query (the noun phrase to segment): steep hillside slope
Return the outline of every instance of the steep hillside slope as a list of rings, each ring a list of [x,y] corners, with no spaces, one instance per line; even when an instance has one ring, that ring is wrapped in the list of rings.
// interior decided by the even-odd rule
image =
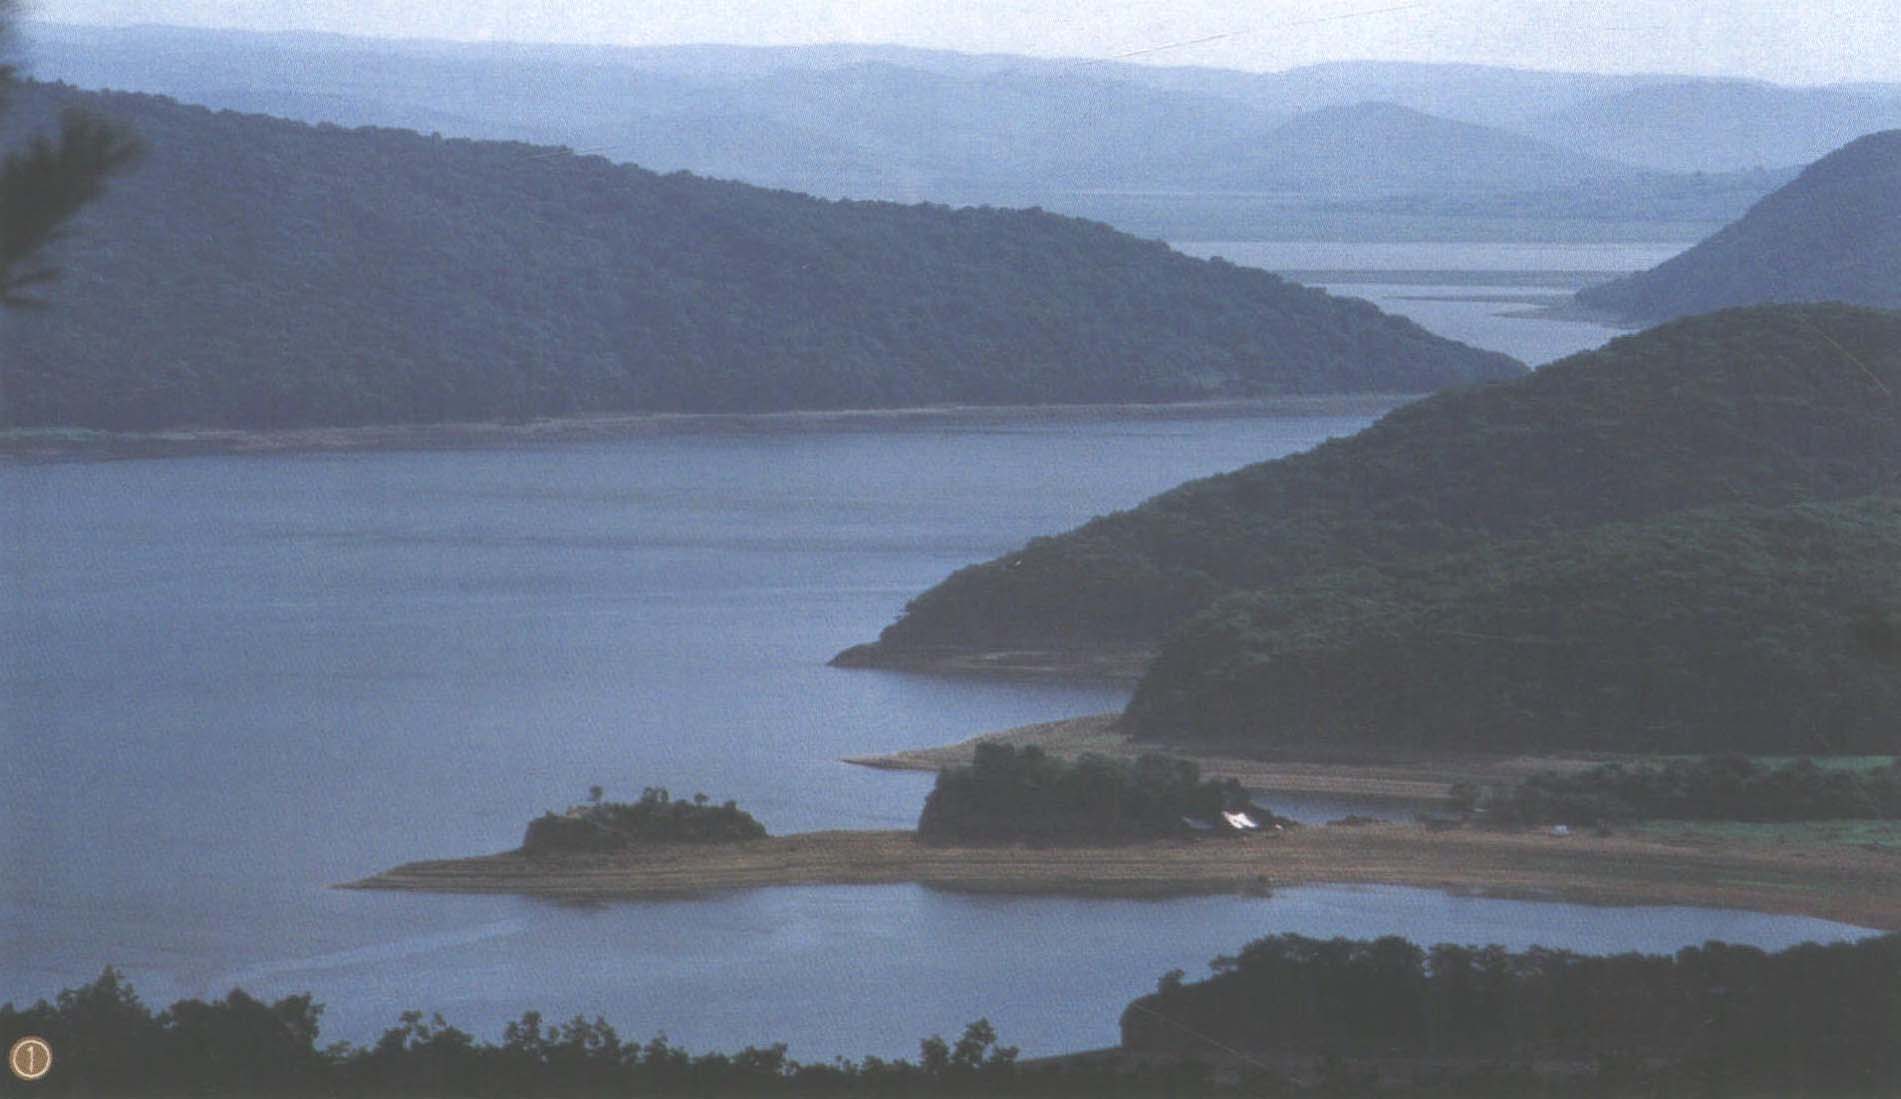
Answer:
[[[1229,597],[1198,616],[1165,645],[1135,694],[1126,719],[1140,735],[1261,750],[1535,751],[1566,750],[1683,753],[1876,753],[1893,749],[1901,674],[1877,652],[1871,635],[1901,618],[1901,498],[1874,498],[1772,509],[1718,509],[1584,529],[1438,558],[1320,574],[1265,592]]]
[[[837,203],[682,175],[663,176],[542,147],[432,139],[401,131],[349,131],[181,106],[168,100],[30,85],[6,120],[16,131],[76,103],[125,120],[151,144],[150,158],[92,211],[55,256],[67,268],[53,308],[9,317],[0,426],[263,427],[482,419],[598,411],[723,411],[887,407],[929,404],[1151,401],[1347,391],[1417,392],[1524,371],[1515,361],[1444,340],[1360,301],[1330,297],[1257,271],[1187,257],[1096,224],[1030,211]]]
[[[1185,485],[1134,508],[959,572],[917,598],[877,643],[840,655],[844,663],[926,664],[982,652],[1096,653],[1149,651],[1176,625],[1230,591],[1274,589],[1323,571],[1400,562],[1474,548],[1483,542],[1724,504],[1778,505],[1886,492],[1901,481],[1901,315],[1832,305],[1732,311],[1680,321],[1556,363],[1518,381],[1440,395],[1400,409],[1359,435],[1298,455]]]
[[[1793,181],[1755,205],[1743,218],[1691,249],[1655,268],[1579,293],[1579,303],[1645,322],[1734,306],[1776,302],[1840,301],[1883,308],[1901,307],[1901,129],[1864,136],[1815,163]]]

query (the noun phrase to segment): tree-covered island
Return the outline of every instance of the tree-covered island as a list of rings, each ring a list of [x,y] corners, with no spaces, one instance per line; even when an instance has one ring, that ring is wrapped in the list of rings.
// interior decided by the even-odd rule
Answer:
[[[573,806],[560,815],[551,811],[529,823],[520,851],[533,856],[586,852],[607,852],[660,843],[719,844],[766,838],[766,828],[731,800],[715,806],[705,794],[698,794],[691,800],[675,800],[665,787],[646,787],[637,803],[604,802],[601,787],[593,787],[587,804]]]
[[[1289,824],[1251,802],[1246,791],[1234,780],[1204,781],[1194,760],[1148,753],[1131,762],[1090,754],[1068,763],[1032,746],[1021,748],[994,742],[978,745],[972,765],[941,770],[920,816],[916,832],[921,840],[933,843],[1036,842],[1114,844],[1189,834],[1237,834]]]

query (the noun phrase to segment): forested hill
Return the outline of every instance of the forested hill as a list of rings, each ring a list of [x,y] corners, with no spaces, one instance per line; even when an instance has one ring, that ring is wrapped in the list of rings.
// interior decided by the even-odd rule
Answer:
[[[983,652],[1097,653],[1151,651],[1166,632],[1228,592],[1273,589],[1324,571],[1399,563],[1474,548],[1485,542],[1718,505],[1778,505],[1894,491],[1901,478],[1901,315],[1834,305],[1737,310],[1678,321],[1557,363],[1519,381],[1439,395],[1400,409],[1359,435],[1298,455],[1182,486],[1141,505],[956,574],[916,599],[875,645],[841,655],[844,663],[926,663]]]
[[[0,425],[143,429],[181,426],[272,427],[527,417],[581,412],[857,408],[930,404],[1152,401],[1347,391],[1418,392],[1523,373],[1516,361],[1437,338],[1408,321],[1233,265],[1195,260],[1092,223],[1035,212],[832,202],[683,175],[667,176],[529,145],[445,140],[392,130],[346,130],[194,108],[150,96],[95,94],[44,84],[22,86],[5,123],[11,136],[46,123],[61,106],[80,105],[125,121],[151,145],[149,158],[89,213],[55,257],[66,270],[46,309],[8,315]]]
[[[1137,734],[1167,740],[1310,752],[1367,750],[1520,752],[1554,749],[1659,753],[1884,753],[1894,749],[1894,716],[1901,707],[1901,666],[1890,659],[1901,611],[1901,500],[1893,496],[1772,509],[1722,508],[1577,530],[1431,559],[1321,573],[1264,592],[1228,597],[1191,621],[1164,646],[1129,706],[1128,723]]]
[[[1861,138],[1816,162],[1792,182],[1759,202],[1742,218],[1691,249],[1653,269],[1578,293],[1579,303],[1644,323],[1727,307],[1777,302],[1839,301],[1885,308],[1901,308],[1901,130],[1890,130]]]

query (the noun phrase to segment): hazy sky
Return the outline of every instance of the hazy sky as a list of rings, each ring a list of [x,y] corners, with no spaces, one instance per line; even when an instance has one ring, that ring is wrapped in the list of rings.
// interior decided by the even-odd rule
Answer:
[[[364,35],[612,43],[616,44],[882,42],[962,50],[1098,57],[1255,69],[1279,69],[1318,61],[1363,58],[1490,63],[1540,68],[1746,75],[1793,83],[1901,79],[1901,0],[1291,0],[1018,0],[1012,3],[927,0],[27,0],[30,15],[53,22],[164,23],[261,29],[317,29]]]

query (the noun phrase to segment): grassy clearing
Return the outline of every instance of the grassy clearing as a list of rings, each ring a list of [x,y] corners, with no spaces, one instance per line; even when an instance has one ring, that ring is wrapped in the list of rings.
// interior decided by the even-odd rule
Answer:
[[[1842,820],[1774,823],[1650,821],[1625,829],[1637,834],[1668,840],[1707,839],[1756,843],[1813,846],[1844,846],[1867,847],[1901,851],[1901,821],[1870,821]]]

